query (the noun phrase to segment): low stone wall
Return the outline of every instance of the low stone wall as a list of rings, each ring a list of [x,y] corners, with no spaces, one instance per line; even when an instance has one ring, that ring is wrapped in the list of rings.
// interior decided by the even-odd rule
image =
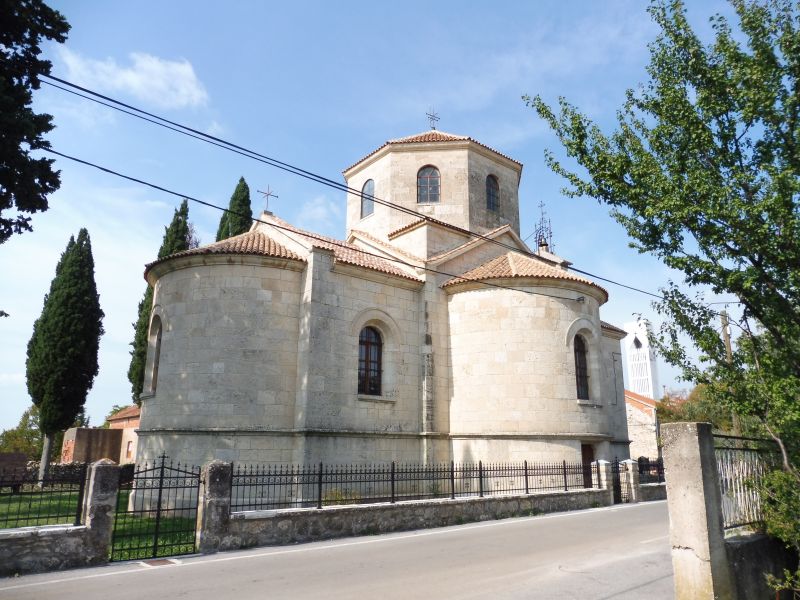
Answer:
[[[609,494],[604,490],[593,489],[523,496],[509,496],[404,502],[357,506],[336,506],[319,509],[304,509],[232,513],[226,532],[220,532],[219,551],[259,546],[287,544],[350,536],[367,535],[454,525],[473,522],[562,511],[578,510],[609,505]]]
[[[230,512],[232,465],[221,461],[214,461],[204,466],[198,510],[197,550],[204,553],[260,546],[286,544],[349,536],[384,533],[460,524],[470,522],[606,506],[613,503],[610,463],[605,462],[599,467],[600,488],[526,495],[477,497],[363,505],[337,506],[266,511]]]
[[[105,550],[98,547],[96,538],[87,526],[55,526],[30,527],[0,530],[0,576],[5,577],[19,574],[32,573],[103,564],[107,562],[108,547],[106,543]]]
[[[725,547],[732,572],[739,599],[756,600],[772,600],[776,598],[775,591],[769,588],[766,583],[766,572],[782,577],[783,569],[795,569],[797,565],[797,558],[790,553],[783,544],[773,538],[755,534],[751,535],[738,536],[725,539]],[[785,597],[791,597],[789,592]]]
[[[113,513],[116,500],[119,476],[118,467],[106,459],[91,465],[84,509],[84,526],[54,525],[0,530],[0,576],[9,576],[102,564],[107,562],[113,524]]]
[[[666,483],[654,483],[652,484],[640,484],[639,488],[640,502],[656,501],[661,500],[666,500],[667,496]]]

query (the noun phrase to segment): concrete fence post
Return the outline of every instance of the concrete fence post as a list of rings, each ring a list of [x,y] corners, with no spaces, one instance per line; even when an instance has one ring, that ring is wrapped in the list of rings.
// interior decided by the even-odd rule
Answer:
[[[631,459],[627,459],[621,464],[624,464],[627,472],[627,482],[629,503],[637,503],[641,501],[640,481],[639,477],[638,462]]]
[[[614,504],[613,489],[613,481],[612,466],[610,462],[605,460],[597,460],[598,466],[599,487],[607,492],[606,505],[610,506]]]
[[[737,597],[725,548],[721,503],[711,425],[707,423],[668,423],[661,426],[668,506],[670,518],[670,537],[676,600],[733,599]]]
[[[230,518],[231,500],[232,463],[215,460],[205,465],[202,469],[200,491],[198,502],[196,538],[197,551],[205,554],[217,552],[222,538],[227,532]]]
[[[107,564],[111,541],[118,491],[120,467],[108,459],[102,459],[90,465],[88,481],[84,499],[84,524],[90,532],[90,537],[88,541],[90,547],[87,553],[87,564]]]

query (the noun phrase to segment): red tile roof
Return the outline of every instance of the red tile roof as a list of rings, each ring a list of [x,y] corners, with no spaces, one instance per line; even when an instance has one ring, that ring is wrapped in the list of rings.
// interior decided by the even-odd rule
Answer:
[[[480,242],[484,242],[486,241],[479,237],[473,237],[470,240],[451,249],[430,257],[429,261],[433,262],[439,260],[452,253],[455,253],[473,244],[477,245]],[[506,224],[489,231],[481,235],[485,237],[490,237],[505,229],[510,230],[510,225]]]
[[[626,400],[631,400],[652,408],[657,408],[659,402],[653,399],[625,389],[624,393]]]
[[[292,232],[302,237],[312,246],[333,251],[335,260],[344,263],[415,281],[423,281],[419,277],[410,274],[391,261],[366,252],[352,244],[332,238],[300,229],[277,217],[274,216],[270,218],[281,228]]]
[[[362,230],[352,230],[351,233],[356,234],[383,248],[385,248],[388,253],[393,254],[397,254],[403,256],[409,260],[415,261],[420,263],[424,263],[424,259],[408,252],[396,246],[391,245],[376,237]]]
[[[112,421],[135,418],[140,418],[140,409],[137,405],[132,405],[124,408],[117,412],[112,416],[108,417],[107,421]]]
[[[221,254],[254,255],[268,256],[302,261],[303,259],[260,231],[254,230],[221,241],[170,255],[146,265],[146,271],[156,264],[178,257],[198,255]]]
[[[607,291],[593,282],[570,272],[553,266],[543,261],[533,257],[528,257],[516,252],[509,252],[493,259],[463,274],[444,283],[442,288],[469,281],[477,281],[494,279],[523,278],[555,279],[573,281],[599,288],[608,299]]]
[[[405,232],[415,228],[423,224],[428,223],[452,230],[463,234],[469,237],[473,237],[473,234],[468,230],[431,217],[426,216],[414,220],[389,233],[387,237],[391,239]]]
[[[430,130],[424,132],[400,138],[389,140],[379,147],[345,169],[343,172],[347,172],[355,166],[372,156],[387,146],[392,145],[418,143],[442,143],[470,141],[490,151],[519,165],[522,167],[522,163],[468,136],[456,135],[437,130]]]
[[[626,331],[607,322],[601,320],[601,328],[606,329],[627,335]]]

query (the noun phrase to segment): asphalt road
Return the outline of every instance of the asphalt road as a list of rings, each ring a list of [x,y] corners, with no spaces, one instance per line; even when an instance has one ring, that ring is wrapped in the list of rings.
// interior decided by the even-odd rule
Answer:
[[[428,530],[180,558],[162,566],[149,566],[140,562],[118,563],[103,567],[0,580],[0,599],[127,600],[186,598],[193,600],[308,599],[378,598],[383,599],[427,598],[500,599],[638,599],[657,600],[673,598],[667,507],[664,501],[488,522]]]

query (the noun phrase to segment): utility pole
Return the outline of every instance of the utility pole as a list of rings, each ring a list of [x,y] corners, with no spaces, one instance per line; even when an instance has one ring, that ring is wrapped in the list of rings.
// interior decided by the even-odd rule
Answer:
[[[732,363],[732,350],[730,334],[729,318],[726,310],[722,310],[720,314],[722,327],[722,335],[725,346],[726,354],[726,359],[729,365]],[[741,436],[742,434],[739,416],[732,409],[731,413],[733,432],[735,436]]]

